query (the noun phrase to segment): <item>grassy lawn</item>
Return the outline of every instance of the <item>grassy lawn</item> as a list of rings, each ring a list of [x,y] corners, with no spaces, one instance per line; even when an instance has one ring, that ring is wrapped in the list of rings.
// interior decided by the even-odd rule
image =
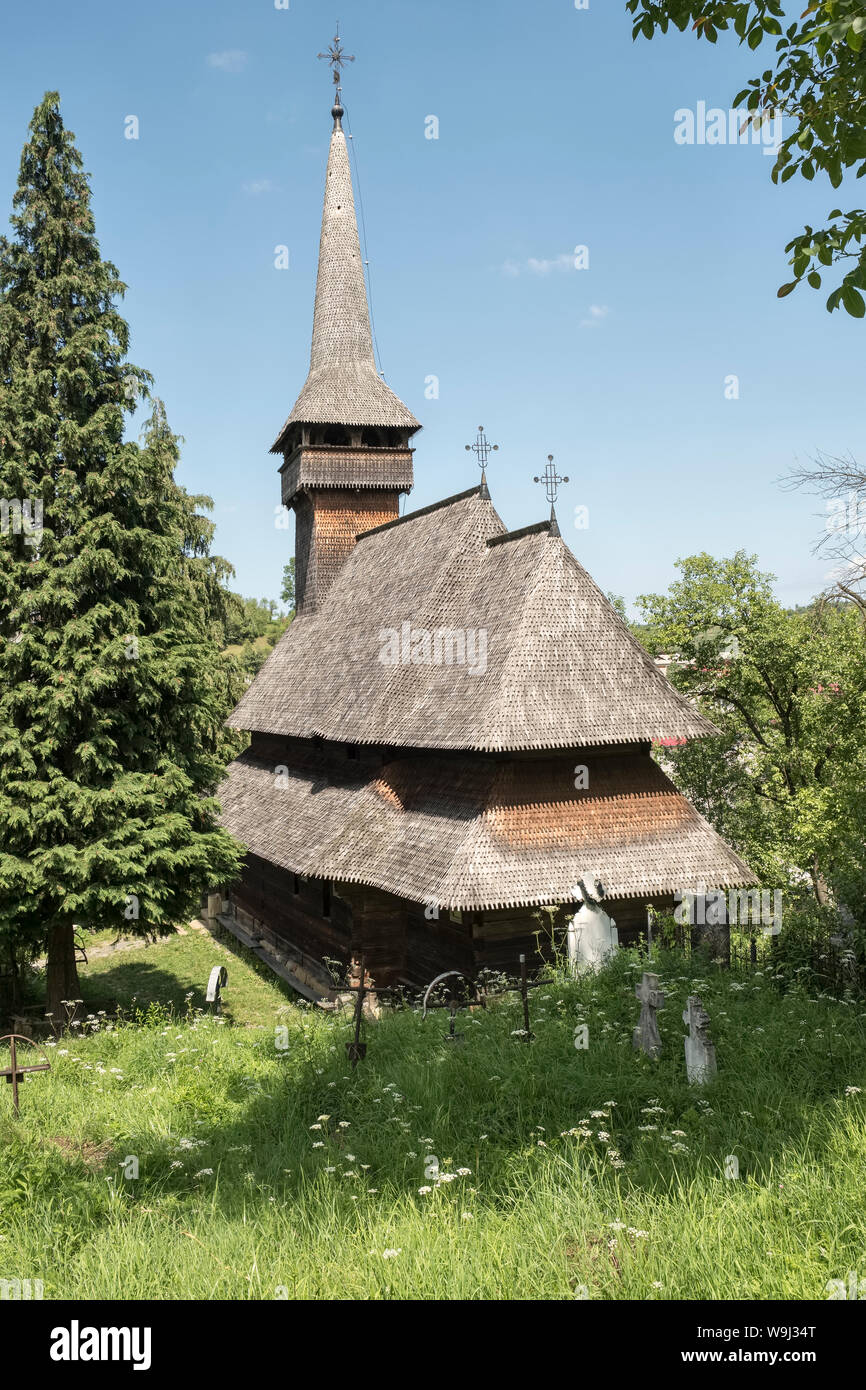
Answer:
[[[369,1055],[353,1075],[344,1058],[350,1023],[288,1000],[280,985],[204,936],[191,935],[94,963],[82,973],[88,1006],[117,996],[150,1014],[49,1048],[53,1071],[23,1086],[21,1119],[14,1122],[7,1087],[0,1096],[0,1277],[42,1278],[46,1298],[597,1299],[824,1299],[827,1280],[866,1273],[866,1225],[862,1197],[866,1167],[866,1020],[862,1004],[778,994],[766,976],[726,974],[661,953],[654,964],[669,998],[660,1018],[664,1055],[654,1063],[631,1048],[641,962],[625,950],[596,978],[534,990],[531,1046],[514,1034],[523,1024],[516,996],[459,1018],[464,1044],[444,1044],[447,1015],[397,1011],[366,1027]],[[718,1079],[706,1088],[688,1087],[680,1016],[690,991],[704,998],[719,1059]],[[220,960],[229,967],[225,1022],[194,1012],[211,967]],[[589,1049],[574,1048],[575,1027],[588,1024]],[[137,1158],[139,1177],[126,1179],[122,1164]],[[739,1178],[724,1176],[730,1155],[739,1161]]]
[[[146,1009],[153,1002],[186,1013],[188,994],[193,1008],[204,1009],[208,977],[214,965],[225,964],[229,979],[223,993],[223,1017],[229,1022],[244,1025],[272,1025],[276,1007],[298,997],[250,953],[234,943],[225,945],[191,929],[187,935],[169,937],[153,945],[138,944],[106,956],[95,956],[79,971],[83,998],[88,1011],[110,1010],[115,1001],[126,1010]],[[109,934],[108,942],[117,938]]]

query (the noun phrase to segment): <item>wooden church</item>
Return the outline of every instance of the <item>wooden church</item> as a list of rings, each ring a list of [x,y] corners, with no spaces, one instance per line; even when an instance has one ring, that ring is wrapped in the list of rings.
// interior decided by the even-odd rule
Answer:
[[[376,985],[422,985],[445,969],[514,968],[520,953],[535,954],[542,906],[561,927],[576,911],[579,880],[595,874],[605,887],[605,907],[626,942],[646,925],[646,903],[670,909],[674,892],[753,883],[751,872],[673,785],[650,754],[652,740],[697,738],[716,732],[655,666],[562,539],[554,518],[508,532],[497,514],[484,483],[401,517],[400,500],[413,487],[413,437],[421,425],[377,374],[338,84],[327,168],[309,375],[271,451],[281,456],[282,502],[295,512],[297,616],[230,718],[229,725],[252,736],[219,791],[223,823],[248,850],[242,877],[230,890],[224,921],[316,991],[325,956],[349,963],[362,957]],[[331,54],[338,83],[341,55],[338,40]]]

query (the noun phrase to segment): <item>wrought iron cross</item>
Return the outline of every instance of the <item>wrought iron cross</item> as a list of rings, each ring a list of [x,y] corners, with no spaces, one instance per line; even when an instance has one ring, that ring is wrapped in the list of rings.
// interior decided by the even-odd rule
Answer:
[[[485,472],[490,451],[498,451],[498,445],[489,443],[484,433],[484,426],[478,426],[478,438],[474,444],[465,446],[466,451],[472,451],[476,453],[477,462],[483,473]]]
[[[21,1035],[10,1034],[0,1039],[0,1042],[10,1042],[10,1066],[6,1068],[0,1068],[0,1076],[5,1076],[7,1082],[12,1085],[14,1115],[19,1115],[19,1079],[27,1073],[50,1070],[50,1063],[35,1065],[24,1065],[19,1063],[17,1058],[16,1043],[23,1043],[30,1047],[36,1048],[36,1044],[32,1040]]]
[[[547,466],[543,475],[533,477],[536,483],[541,482],[545,483],[547,500],[553,505],[557,499],[559,484],[569,482],[568,476],[561,476],[557,474],[553,464],[554,455],[550,454],[548,458]]]
[[[331,46],[328,51],[317,55],[319,59],[327,59],[332,67],[333,81],[339,95],[341,77],[341,68],[345,63],[355,61],[355,55],[346,55],[340,43],[339,24],[337,22],[337,31]]]

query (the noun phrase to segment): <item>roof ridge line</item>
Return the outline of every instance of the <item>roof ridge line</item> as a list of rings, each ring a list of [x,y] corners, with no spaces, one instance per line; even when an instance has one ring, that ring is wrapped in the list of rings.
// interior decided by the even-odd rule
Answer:
[[[487,538],[486,545],[489,547],[520,538],[526,535],[551,531],[551,522],[549,519],[514,530],[506,532],[500,535]]]
[[[465,491],[440,500],[375,527],[356,534],[356,541],[397,526],[405,522],[428,514],[458,501],[466,499],[474,495],[480,495],[481,487],[480,484]]]

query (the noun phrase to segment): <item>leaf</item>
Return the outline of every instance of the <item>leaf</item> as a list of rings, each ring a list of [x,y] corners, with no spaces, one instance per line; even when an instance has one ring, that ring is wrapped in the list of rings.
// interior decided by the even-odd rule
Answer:
[[[795,280],[780,287],[777,291],[777,297],[782,298],[788,295],[797,287],[798,281]]]
[[[759,46],[763,38],[763,31],[759,26],[753,28],[750,33],[748,39],[748,47],[753,50]]]
[[[842,284],[842,301],[847,313],[856,318],[863,318],[866,313],[866,303],[859,291],[849,284]]]

